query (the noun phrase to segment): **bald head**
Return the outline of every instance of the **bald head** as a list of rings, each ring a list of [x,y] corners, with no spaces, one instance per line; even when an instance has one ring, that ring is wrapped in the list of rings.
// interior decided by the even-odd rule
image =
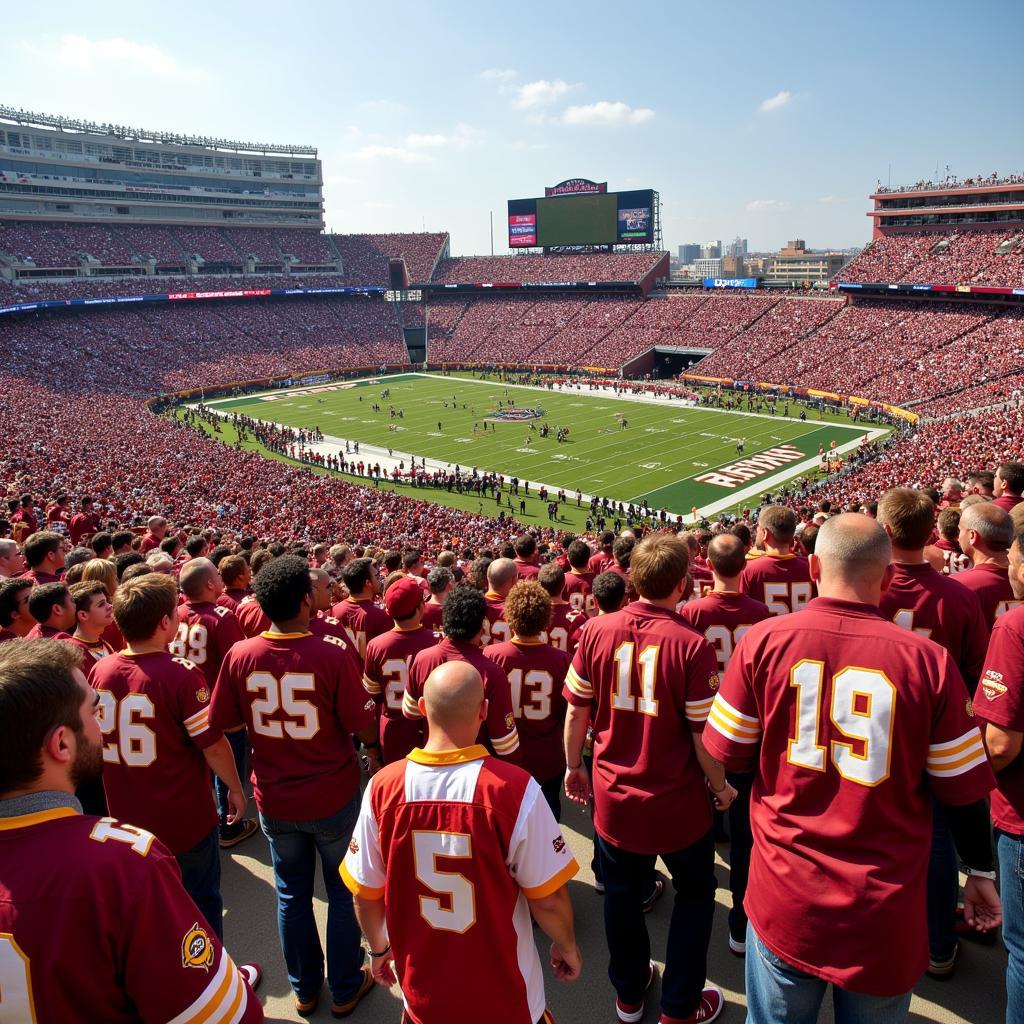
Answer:
[[[458,740],[458,733],[470,734],[466,745],[472,742],[479,728],[481,708],[484,700],[484,688],[481,674],[471,665],[462,661],[450,661],[433,670],[427,678],[423,687],[423,709],[431,731],[438,729]]]
[[[505,597],[517,580],[517,568],[513,560],[506,558],[500,558],[491,562],[487,568],[487,579],[490,590]]]
[[[215,582],[219,577],[218,571],[212,562],[206,558],[194,558],[185,563],[181,570],[179,578],[179,587],[189,600],[202,598],[206,592],[207,585]]]
[[[716,577],[725,580],[733,580],[740,576],[746,564],[746,548],[741,539],[731,533],[723,533],[712,538],[708,545],[708,560]]]
[[[875,591],[880,595],[892,556],[891,542],[883,527],[874,519],[861,513],[847,513],[830,518],[820,527],[815,544],[814,561],[817,568],[817,580],[822,596],[842,596],[838,591],[856,591],[869,595]]]

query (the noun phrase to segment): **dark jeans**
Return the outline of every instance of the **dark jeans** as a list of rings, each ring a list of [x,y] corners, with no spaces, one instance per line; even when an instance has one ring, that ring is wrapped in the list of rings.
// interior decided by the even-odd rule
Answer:
[[[737,941],[746,941],[747,919],[743,904],[747,887],[752,847],[752,835],[750,821],[750,798],[754,773],[730,773],[726,774],[728,782],[737,790],[737,797],[728,809],[730,844],[730,889],[732,896],[732,908],[729,913],[729,934]]]
[[[707,834],[684,849],[661,854],[661,858],[671,877],[675,897],[669,929],[661,997],[663,1014],[675,1017],[687,1017],[697,1010],[706,979],[707,959],[715,902],[714,846],[713,833],[710,829]],[[622,850],[599,836],[598,848],[605,888],[604,912],[606,937],[610,954],[608,974],[622,1003],[635,1004],[642,1001],[649,975],[650,943],[643,912],[643,903],[656,857]]]
[[[279,934],[290,982],[297,997],[304,1001],[310,1000],[319,992],[324,980],[324,955],[317,929],[313,908],[316,856],[320,858],[328,902],[326,967],[330,991],[335,1002],[346,1002],[354,997],[363,980],[362,967],[364,959],[360,930],[356,921],[351,894],[340,879],[339,869],[352,834],[360,803],[358,790],[343,808],[330,816],[315,821],[287,821],[260,816],[261,826],[270,843],[277,893]]]
[[[938,961],[947,960],[953,956],[957,945],[956,910],[959,893],[958,859],[952,835],[945,812],[938,802],[933,801],[933,831],[927,879],[927,914],[930,957]]]
[[[241,832],[243,825],[242,821],[230,826],[226,823],[230,811],[228,800],[228,786],[215,774],[214,783],[217,806],[220,819],[220,837],[227,839],[233,837]],[[246,764],[249,745],[246,728],[238,731],[225,734],[233,753],[236,766],[240,778],[244,784],[246,777]]]
[[[543,795],[551,810],[556,821],[560,823],[561,817],[561,803],[560,798],[564,783],[564,776],[560,775],[539,784],[540,785]]]
[[[220,890],[221,870],[218,829],[213,828],[207,836],[191,849],[175,857],[181,871],[183,887],[195,903],[218,938],[223,940],[223,902]]]
[[[1002,937],[1008,954],[1006,983],[1007,995],[1006,1024],[1022,1024],[1024,1020],[1024,838],[996,830],[996,842],[999,864],[1000,893],[1003,909]]]

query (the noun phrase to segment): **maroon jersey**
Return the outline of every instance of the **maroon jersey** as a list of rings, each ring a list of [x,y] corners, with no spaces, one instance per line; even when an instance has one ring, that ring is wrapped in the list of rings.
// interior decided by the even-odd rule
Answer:
[[[187,602],[179,608],[179,626],[177,636],[168,646],[169,652],[176,657],[186,658],[202,670],[212,688],[216,681],[223,658],[233,645],[245,637],[234,613],[227,608],[210,602]]]
[[[66,641],[72,641],[72,635],[62,630],[37,622],[26,635],[25,639],[37,639],[42,638]]]
[[[433,670],[448,661],[457,660],[467,662],[477,669],[483,680],[485,697],[488,701],[488,714],[480,732],[480,741],[488,740],[495,753],[516,763],[520,761],[519,740],[508,681],[503,671],[476,646],[467,642],[453,641],[446,637],[420,653],[413,659],[403,704],[403,713],[410,719],[421,719],[417,700],[422,696],[424,683]]]
[[[895,563],[893,577],[888,588],[882,595],[879,611],[883,617],[904,628],[930,638],[948,650],[972,693],[980,677],[989,635],[989,628],[985,621],[979,600],[974,593],[933,569],[931,565],[925,562],[913,564]]]
[[[517,571],[518,578],[521,580],[531,580],[535,579],[539,572],[540,567],[536,564],[516,558],[514,561]]]
[[[252,638],[270,629],[271,623],[268,616],[264,612],[254,596],[249,596],[239,603],[236,613],[236,617],[243,634],[246,638]]]
[[[712,818],[703,773],[697,761],[691,733],[702,731],[718,684],[717,663],[712,648],[674,612],[638,600],[622,610],[589,620],[581,635],[566,681],[565,695],[570,704],[593,707],[594,759],[593,763],[594,827],[606,840],[623,849],[642,854],[655,854],[683,849],[710,830]]]
[[[331,615],[341,622],[358,654],[360,661],[364,659],[368,641],[394,627],[393,619],[381,608],[368,599],[359,600],[349,597],[334,606],[331,611]]]
[[[418,653],[435,645],[438,640],[430,628],[403,629],[397,627],[368,641],[363,671],[363,686],[380,707],[379,736],[384,762],[389,763],[405,756],[421,742],[422,722],[405,717],[403,713],[403,702],[413,660]]]
[[[0,961],[4,966],[0,1016],[6,1021],[124,1024],[147,1022],[218,1020],[252,1024],[264,1020],[263,1009],[183,886],[177,862],[151,833],[114,819],[85,816],[66,806],[0,819]]]
[[[119,652],[95,664],[88,681],[99,694],[99,723],[105,738],[103,784],[111,813],[151,831],[175,854],[185,853],[204,839],[217,824],[218,818],[212,795],[210,772],[202,751],[220,740],[223,733],[209,723],[210,684],[194,664],[165,652],[139,653]]]
[[[772,615],[781,615],[796,611],[805,606],[814,597],[814,588],[810,578],[808,560],[794,554],[780,555],[764,554],[747,562],[740,577],[740,591],[767,605]]]
[[[69,524],[69,534],[72,545],[78,546],[83,538],[96,532],[99,528],[99,517],[93,513],[80,512],[72,517]]]
[[[932,833],[932,796],[950,804],[968,803],[986,796],[994,781],[963,681],[949,653],[934,642],[884,620],[873,606],[817,597],[800,614],[770,619],[751,628],[736,652],[712,708],[704,739],[708,753],[735,769],[757,762],[750,814],[754,841],[745,909],[758,935],[774,953],[794,967],[853,991],[888,997],[909,991],[927,966],[926,871]]]
[[[994,503],[1008,513],[1012,511],[1024,498],[1018,496],[1007,494],[1001,496],[993,499]]]
[[[436,604],[428,601],[423,606],[423,612],[422,621],[424,626],[433,630],[439,637],[442,631],[443,613],[443,605]]]
[[[0,627],[0,643],[10,642],[21,638],[18,634],[4,627]]]
[[[942,573],[946,575],[954,575],[971,567],[970,559],[963,553],[958,544],[953,544],[941,537],[932,545],[942,553],[943,561]]]
[[[224,658],[211,707],[211,720],[220,730],[246,725],[252,750],[252,778],[257,806],[267,817],[304,822],[329,816],[343,807],[358,789],[359,769],[351,734],[365,729],[374,722],[374,705],[362,687],[358,669],[344,641],[328,636],[316,637],[309,633],[266,633],[237,643]]]
[[[997,618],[1022,603],[1016,600],[1009,580],[1007,568],[989,563],[982,563],[956,575],[954,578],[957,583],[973,591],[978,597],[987,626],[991,630]]]
[[[721,674],[727,669],[736,646],[751,626],[769,617],[771,613],[764,604],[738,592],[714,592],[684,605],[679,614],[684,621],[703,636],[715,650]]]
[[[504,599],[494,592],[488,591],[485,595],[486,610],[481,645],[485,646],[510,639],[511,631],[503,617],[504,611]]]
[[[32,581],[35,586],[41,586],[48,583],[62,582],[61,576],[53,574],[40,570],[29,570],[22,575],[22,578]]]
[[[563,689],[570,662],[568,654],[543,641],[514,640],[490,645],[482,652],[506,673],[522,751],[522,766],[540,783],[563,775],[566,765],[562,740],[566,706]]]
[[[83,670],[87,677],[91,677],[92,669],[98,661],[114,653],[113,649],[102,637],[93,644],[75,636],[71,636],[70,641],[83,652]]]
[[[1024,732],[1024,608],[1015,608],[999,618],[994,626],[974,706],[977,717],[985,722],[991,722],[1008,731]],[[996,776],[997,787],[991,794],[991,812],[994,825],[1000,830],[1016,836],[1024,836],[1024,756],[1019,755]]]
[[[592,584],[594,577],[592,573],[579,573],[571,571],[565,575],[565,584],[563,597],[574,610],[584,612],[588,615],[596,615],[598,611],[596,601],[592,594]]]
[[[602,550],[591,556],[588,562],[588,571],[595,576],[611,569],[616,564],[613,555],[610,551]]]
[[[700,600],[713,590],[714,586],[714,576],[712,571],[693,562],[690,567],[690,577],[692,582],[693,592],[693,600]]]
[[[560,889],[579,869],[537,783],[523,770],[493,757],[480,745],[451,751],[413,751],[408,758],[387,766],[370,780],[340,875],[350,890],[365,900],[382,900],[396,971],[403,989],[408,1020],[423,1024],[486,1021],[490,1024],[531,1024],[546,1020],[543,973],[533,937],[528,899],[540,899]]]
[[[553,604],[550,624],[546,633],[541,636],[555,648],[568,654],[571,658],[575,651],[579,633],[583,626],[589,619],[585,612],[574,610],[569,604]]]

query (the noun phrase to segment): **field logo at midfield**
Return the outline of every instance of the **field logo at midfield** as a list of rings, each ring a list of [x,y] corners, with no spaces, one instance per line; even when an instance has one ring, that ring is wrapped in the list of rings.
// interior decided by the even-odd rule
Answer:
[[[806,458],[804,453],[791,444],[783,444],[714,471],[695,476],[695,481],[732,489],[740,484],[764,475],[784,465]]]

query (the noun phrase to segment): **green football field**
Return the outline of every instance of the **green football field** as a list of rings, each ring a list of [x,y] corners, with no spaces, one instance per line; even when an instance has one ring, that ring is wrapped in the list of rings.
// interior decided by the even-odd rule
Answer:
[[[791,446],[807,457],[817,456],[818,446],[843,445],[859,439],[867,428],[809,413],[807,422],[671,404],[631,401],[589,391],[558,392],[460,376],[406,374],[340,385],[314,393],[288,394],[280,392],[210,403],[216,408],[302,428],[319,427],[328,438],[346,439],[448,463],[519,476],[523,480],[606,497],[626,502],[646,499],[652,507],[683,513],[733,497],[751,486],[760,494],[756,475],[730,489],[696,478],[781,445]],[[528,422],[494,422],[488,418],[512,400],[517,408],[543,409],[543,416]],[[760,471],[761,479],[786,471],[787,464]],[[568,441],[558,443],[555,428],[569,426]],[[551,426],[550,437],[540,438],[538,428],[545,422]],[[392,420],[391,405],[405,414]],[[380,397],[385,386],[391,389],[389,399]],[[737,453],[737,442],[742,439],[745,452]]]

